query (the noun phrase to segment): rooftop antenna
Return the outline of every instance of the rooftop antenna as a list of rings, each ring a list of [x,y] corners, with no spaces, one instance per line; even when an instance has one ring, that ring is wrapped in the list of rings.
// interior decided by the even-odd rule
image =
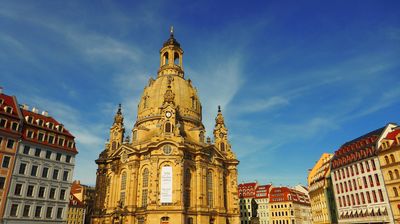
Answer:
[[[173,26],[171,26],[170,31],[170,36],[173,37],[174,35],[174,30]]]

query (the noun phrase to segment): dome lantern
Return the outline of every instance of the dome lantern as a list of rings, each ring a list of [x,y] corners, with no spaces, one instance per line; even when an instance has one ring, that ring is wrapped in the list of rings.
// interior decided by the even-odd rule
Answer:
[[[158,71],[158,76],[167,75],[177,75],[181,77],[185,76],[184,75],[183,66],[182,61],[183,51],[180,46],[179,42],[175,39],[173,27],[171,27],[169,39],[163,43],[163,46],[160,51],[160,67]]]

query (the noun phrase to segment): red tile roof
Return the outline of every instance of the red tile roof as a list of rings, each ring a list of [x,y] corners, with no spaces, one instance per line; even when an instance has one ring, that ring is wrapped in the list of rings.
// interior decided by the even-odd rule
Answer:
[[[261,186],[257,186],[255,190],[255,198],[268,198],[269,196],[269,192],[271,185],[259,185]]]
[[[239,194],[239,198],[254,198],[255,196],[255,191],[257,184],[256,182],[252,182],[250,183],[245,183],[239,184],[238,189]]]
[[[308,196],[301,192],[287,187],[277,187],[272,189],[270,193],[270,203],[291,202],[309,205],[310,203]]]
[[[6,95],[2,93],[0,95],[0,100],[1,98],[4,102],[0,105],[0,113],[17,118],[19,118],[18,113],[18,107],[17,103],[14,99],[14,97]],[[12,113],[6,113],[4,107],[8,106],[12,108]]]
[[[70,198],[69,205],[71,207],[85,207],[84,203],[81,201],[76,197],[72,194],[70,194]]]

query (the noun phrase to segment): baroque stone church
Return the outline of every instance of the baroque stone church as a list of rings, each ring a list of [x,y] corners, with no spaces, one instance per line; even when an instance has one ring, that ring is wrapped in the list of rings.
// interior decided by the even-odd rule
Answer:
[[[160,66],[156,80],[151,77],[144,89],[138,108],[137,120],[132,131],[132,138],[124,137],[125,131],[123,122],[124,118],[120,106],[114,118],[114,122],[110,130],[110,137],[96,162],[98,166],[96,184],[95,208],[91,223],[146,224],[239,224],[239,216],[237,182],[237,166],[239,162],[232,150],[228,140],[228,133],[220,107],[216,116],[213,137],[205,139],[205,128],[202,122],[202,108],[196,89],[190,79],[185,79],[182,60],[183,51],[174,36],[173,29],[169,38],[160,49]]]

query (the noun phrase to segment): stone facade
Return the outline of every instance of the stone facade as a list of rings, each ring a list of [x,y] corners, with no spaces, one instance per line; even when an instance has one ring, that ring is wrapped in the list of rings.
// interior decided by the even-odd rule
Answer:
[[[382,172],[388,195],[391,208],[394,218],[395,223],[400,223],[400,128],[397,127],[396,129],[386,135],[386,137],[381,141],[381,145],[379,147],[379,152],[378,154]]]
[[[312,221],[316,224],[320,224],[337,223],[336,210],[332,185],[330,177],[330,161],[333,156],[333,154],[324,153],[321,157],[317,162],[310,172],[308,177],[309,193],[311,206],[312,216]]]
[[[228,141],[228,133],[221,110],[218,111],[215,127],[213,133],[215,139],[205,139],[205,129],[202,123],[202,107],[196,90],[190,80],[184,78],[183,65],[182,61],[183,51],[171,32],[171,36],[163,45],[160,51],[160,66],[157,79],[151,78],[144,90],[138,106],[137,120],[132,131],[132,138],[125,138],[125,132],[121,107],[119,108],[110,131],[110,138],[96,162],[98,166],[96,184],[95,208],[91,223],[111,223],[166,224],[171,223],[204,224],[208,223],[221,224],[233,224],[239,222],[239,211],[237,193],[237,169],[238,161]]]

